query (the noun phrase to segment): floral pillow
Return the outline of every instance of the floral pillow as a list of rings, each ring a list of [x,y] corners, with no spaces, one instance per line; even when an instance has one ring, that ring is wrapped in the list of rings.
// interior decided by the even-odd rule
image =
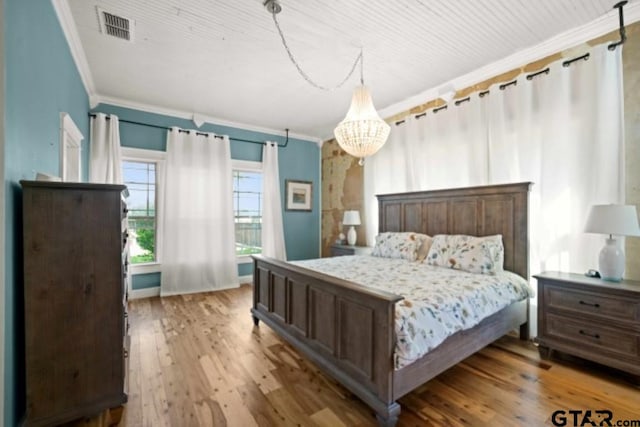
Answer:
[[[419,233],[407,232],[385,232],[379,234],[376,238],[376,242],[373,250],[371,254],[373,256],[388,258],[396,258],[405,259],[411,261],[415,261],[417,256],[417,250],[425,239]]]
[[[463,235],[437,235],[433,237],[433,242],[427,256],[427,263],[432,265],[467,271],[472,273],[493,274],[503,270],[504,252],[501,235],[478,237]]]
[[[433,239],[432,237],[425,234],[417,234],[417,235],[421,242],[417,248],[416,253],[416,260],[419,262],[423,262],[426,258],[432,245]]]

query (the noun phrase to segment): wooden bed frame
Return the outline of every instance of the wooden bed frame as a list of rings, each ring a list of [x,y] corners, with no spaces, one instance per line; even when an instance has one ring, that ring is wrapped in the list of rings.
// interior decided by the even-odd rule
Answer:
[[[360,398],[374,410],[381,425],[394,426],[401,409],[396,400],[510,331],[520,327],[520,339],[528,339],[529,299],[508,306],[471,329],[461,331],[449,337],[435,349],[408,366],[395,370],[393,360],[395,344],[394,320],[395,306],[403,297],[363,286],[281,261],[258,255],[254,257],[254,285],[252,315],[256,325],[262,320],[295,348],[314,362],[323,370]],[[379,196],[379,232],[413,231],[428,234],[464,234],[480,236],[502,234],[505,251],[504,268],[529,279],[528,252],[528,198],[530,183],[510,184],[383,195]]]

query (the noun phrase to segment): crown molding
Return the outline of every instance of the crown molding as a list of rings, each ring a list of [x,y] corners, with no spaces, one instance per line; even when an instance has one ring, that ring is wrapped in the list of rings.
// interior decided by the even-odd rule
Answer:
[[[71,52],[73,58],[88,96],[90,105],[93,110],[99,103],[106,103],[127,108],[131,108],[153,113],[167,115],[192,120],[195,113],[169,109],[128,100],[103,96],[97,93],[87,59],[81,43],[72,13],[66,0],[51,0],[55,11]],[[235,128],[285,137],[286,131],[256,126],[198,114],[198,118],[210,123]],[[321,148],[323,142],[321,138],[297,133],[289,132],[289,137],[314,142]]]
[[[386,118],[405,112],[415,107],[435,99],[439,97],[438,91],[440,87],[451,84],[458,90],[472,86],[478,83],[515,69],[532,62],[557,53],[589,41],[615,30],[619,29],[619,21],[617,8],[599,18],[587,24],[572,29],[546,40],[535,46],[525,49],[466,74],[412,96],[404,100],[381,109],[378,112],[381,117]],[[640,1],[635,1],[629,3],[624,9],[625,27],[640,20]]]
[[[75,63],[88,96],[91,100],[95,93],[95,87],[90,70],[88,62],[81,43],[72,13],[66,0],[53,0],[51,1],[66,39],[73,59]]]
[[[286,131],[252,125],[228,120],[196,113],[166,108],[120,98],[96,95],[92,99],[92,108],[94,108],[100,103],[104,103],[124,108],[128,108],[146,112],[175,117],[189,120],[193,120],[194,116],[206,123],[231,127],[239,129],[279,136],[286,137]],[[321,148],[323,142],[320,138],[303,134],[289,132],[289,138],[293,138],[310,141],[315,143]]]

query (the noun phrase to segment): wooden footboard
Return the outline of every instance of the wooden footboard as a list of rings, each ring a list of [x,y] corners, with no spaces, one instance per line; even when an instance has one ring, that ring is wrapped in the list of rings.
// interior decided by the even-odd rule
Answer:
[[[397,418],[400,408],[393,398],[393,353],[395,345],[394,328],[395,302],[402,300],[401,296],[370,289],[333,277],[256,254],[254,258],[254,294],[252,313],[255,322],[263,321],[325,371],[374,409],[380,418],[391,421]]]

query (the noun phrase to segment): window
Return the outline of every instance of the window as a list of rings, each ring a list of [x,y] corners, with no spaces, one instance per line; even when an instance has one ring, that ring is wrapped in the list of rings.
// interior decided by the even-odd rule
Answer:
[[[131,241],[129,252],[132,264],[139,264],[156,262],[156,193],[157,163],[152,161],[140,161],[126,160],[122,162],[123,180],[128,189],[129,195],[127,199],[129,214],[128,218]]]
[[[254,162],[243,162],[235,161],[233,173],[233,191],[235,226],[236,246],[236,256],[242,256],[261,253],[262,204],[262,179],[261,164]]]

